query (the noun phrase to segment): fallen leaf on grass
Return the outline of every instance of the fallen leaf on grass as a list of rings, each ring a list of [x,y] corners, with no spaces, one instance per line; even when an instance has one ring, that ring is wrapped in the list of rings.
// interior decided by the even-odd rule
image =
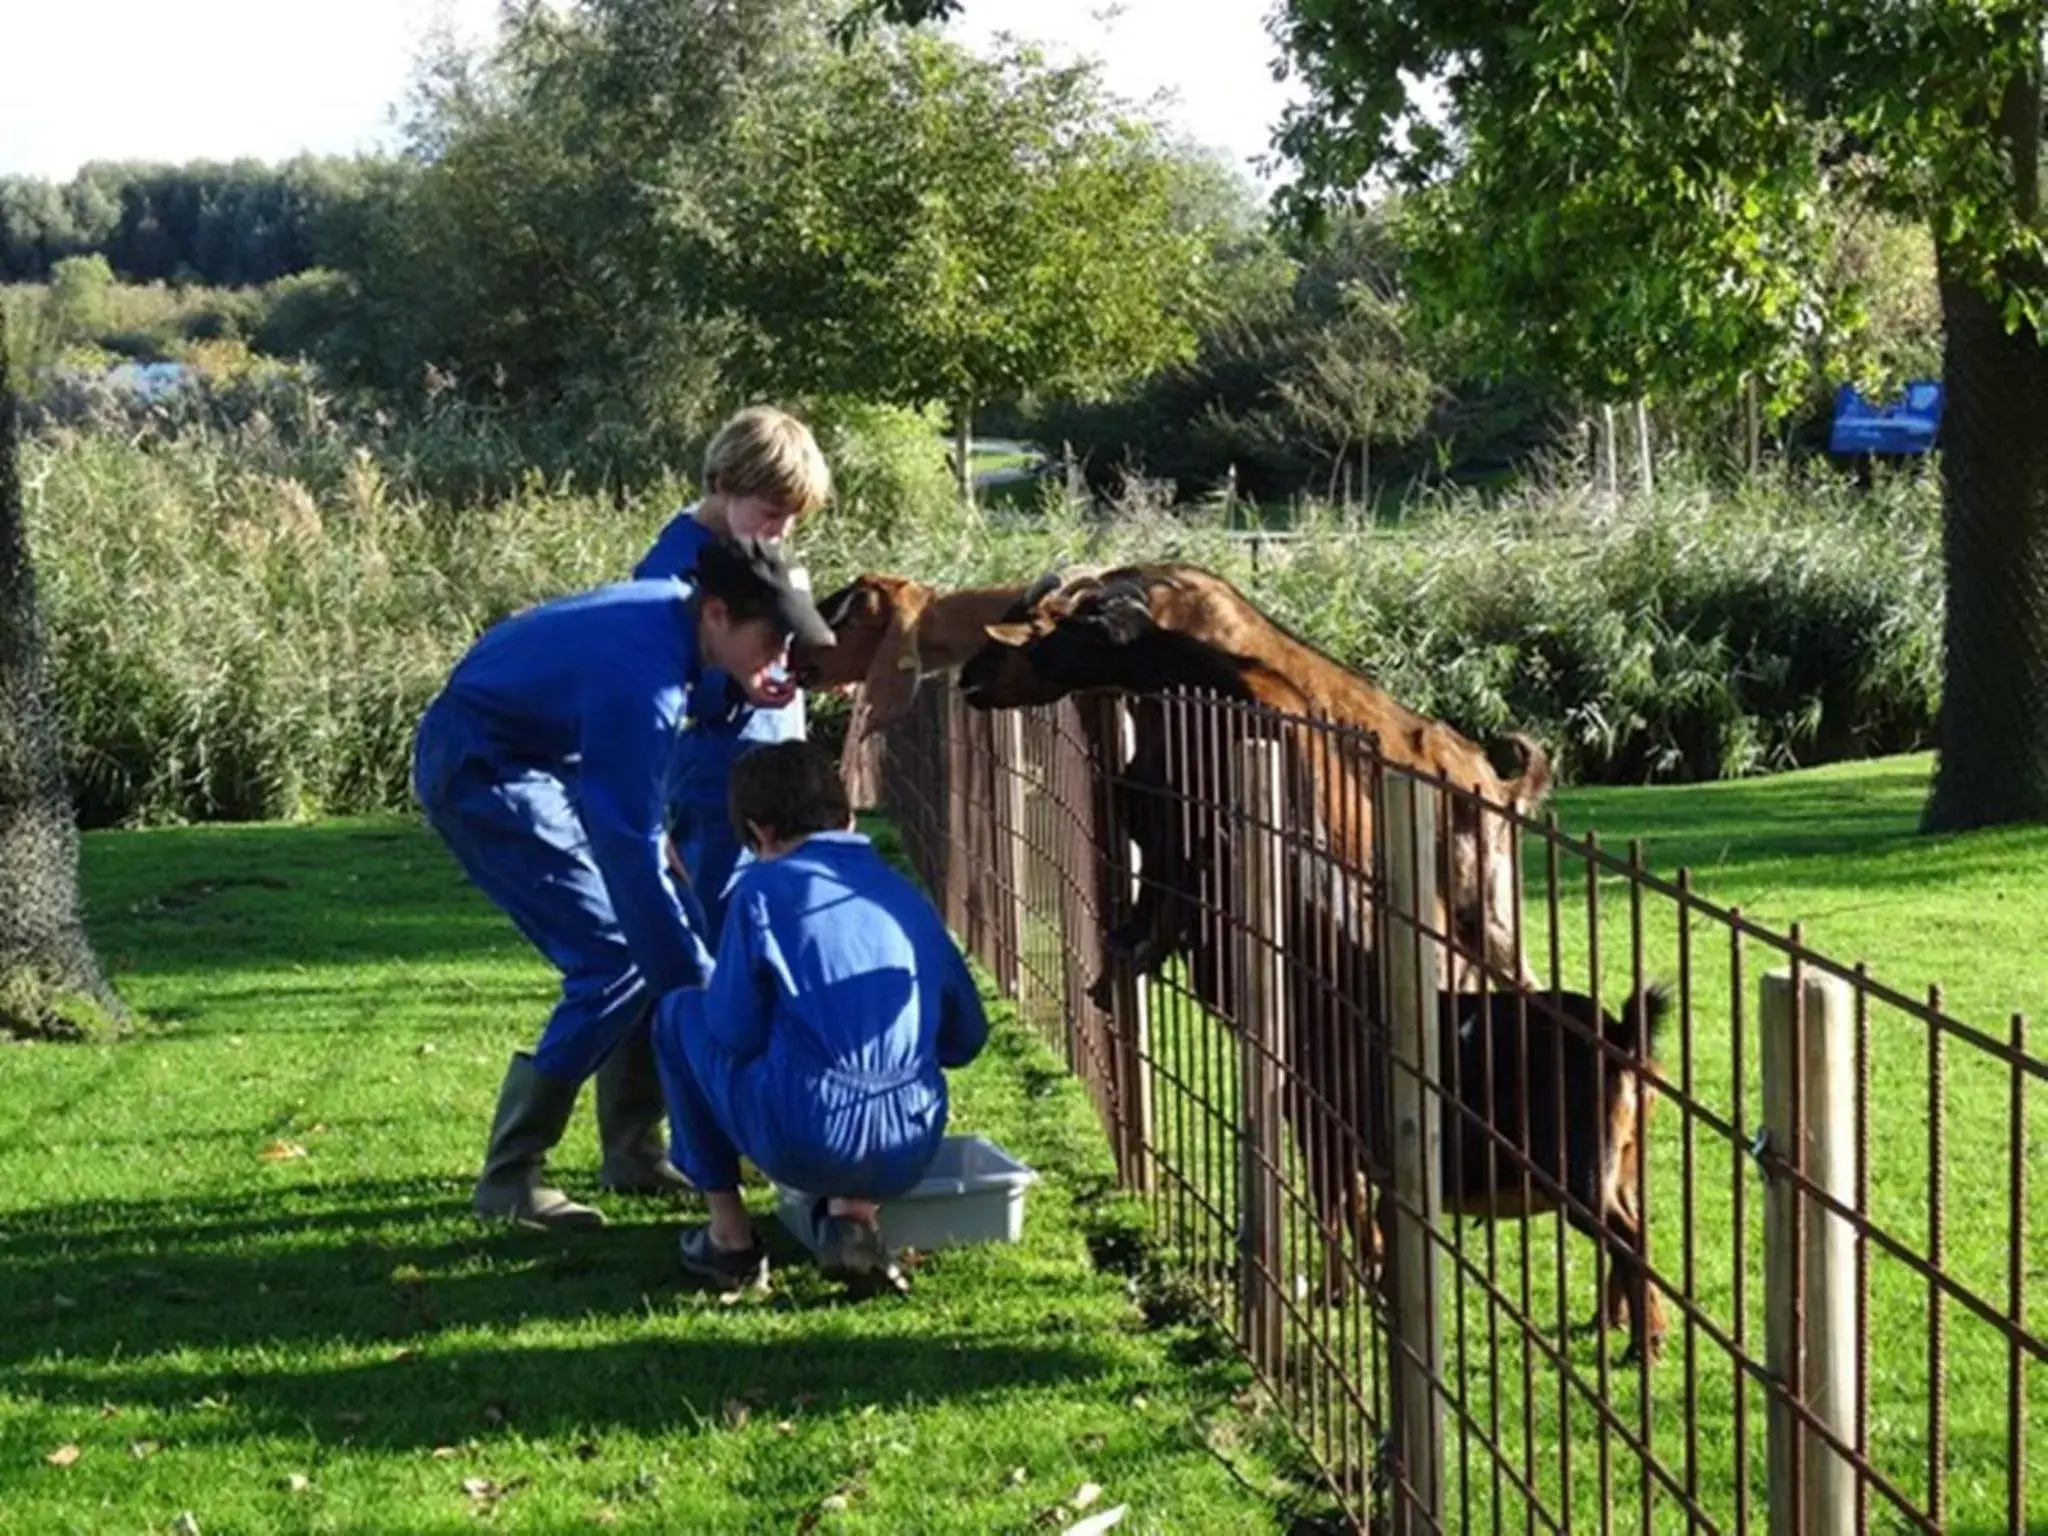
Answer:
[[[201,1536],[201,1528],[194,1514],[188,1510],[181,1513],[173,1523],[172,1529],[176,1536]]]
[[[462,1484],[463,1491],[476,1503],[486,1506],[494,1505],[527,1484],[531,1479],[521,1476],[501,1486],[485,1478],[467,1478]]]
[[[123,1410],[117,1405],[112,1403],[103,1403],[99,1411],[99,1416],[103,1419],[110,1419],[119,1415]]]
[[[617,1524],[621,1517],[617,1510],[609,1506],[599,1508],[594,1518],[596,1524],[607,1527]]]
[[[306,1492],[311,1486],[310,1479],[302,1474],[294,1473],[285,1477],[283,1485],[286,1491],[294,1494]]]
[[[819,1507],[821,1511],[832,1513],[838,1513],[846,1511],[849,1507],[850,1501],[846,1495],[840,1494],[832,1494],[822,1499]]]
[[[1119,1505],[1072,1525],[1062,1532],[1062,1536],[1100,1536],[1121,1523],[1128,1513],[1128,1505]]]
[[[430,1041],[421,1043],[418,1049],[418,1053],[422,1056],[428,1056],[436,1053],[438,1048],[436,1044]]]
[[[1028,1480],[1028,1468],[1019,1466],[1012,1469],[1006,1479],[1008,1486],[1020,1486]]]
[[[723,1412],[727,1427],[734,1429],[739,1429],[745,1426],[750,1416],[750,1407],[745,1401],[735,1398],[724,1402]]]
[[[75,1464],[81,1458],[82,1450],[75,1444],[67,1444],[46,1455],[46,1462],[53,1467],[67,1468]]]
[[[1100,1485],[1091,1481],[1083,1484],[1068,1502],[1076,1512],[1085,1511],[1101,1498],[1103,1491]]]
[[[155,1440],[144,1439],[131,1442],[129,1451],[132,1458],[139,1461],[147,1459],[161,1450],[161,1443]]]
[[[785,1420],[777,1422],[776,1431],[783,1435],[789,1435],[794,1433],[796,1427],[793,1421]]]
[[[281,1139],[265,1147],[259,1154],[260,1159],[269,1162],[278,1162],[302,1158],[309,1155],[306,1148],[296,1142],[286,1139]]]
[[[52,1303],[58,1310],[69,1310],[74,1309],[78,1306],[78,1302],[70,1296],[60,1293],[55,1293],[52,1297]]]
[[[444,1445],[433,1448],[430,1454],[431,1459],[452,1459],[460,1453],[456,1447]]]

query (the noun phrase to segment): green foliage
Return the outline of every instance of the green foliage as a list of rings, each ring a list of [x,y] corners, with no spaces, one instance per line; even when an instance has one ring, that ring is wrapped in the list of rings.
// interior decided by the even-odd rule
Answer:
[[[2041,300],[2033,174],[2039,129],[2039,7],[1948,5],[1887,10],[1847,4],[1806,7],[1792,26],[1778,6],[1726,6],[1707,19],[1685,5],[1626,6],[1586,0],[1522,23],[1455,0],[1418,6],[1390,0],[1290,0],[1274,25],[1308,89],[1282,140],[1304,173],[1293,194],[1298,212],[1350,198],[1378,172],[1425,190],[1411,202],[1421,269],[1440,311],[1473,318],[1497,362],[1564,380],[1599,397],[1729,395],[1746,374],[1762,377],[1775,404],[1788,407],[1815,370],[1855,365],[1845,350],[1885,286],[1882,274],[1830,265],[1837,229],[1858,207],[1875,208],[1932,230],[1953,272],[1991,287],[2019,318]]]
[[[1520,726],[1552,743],[1566,771],[1585,779],[1705,778],[1898,749],[1925,741],[1935,703],[1940,615],[1932,486],[1921,476],[1885,482],[1869,497],[1827,479],[1763,481],[1733,500],[1678,482],[1653,501],[1603,513],[1572,494],[1530,491],[1506,503],[1450,491],[1429,499],[1397,533],[1357,534],[1342,517],[1310,518],[1294,542],[1260,551],[1203,522],[1142,516],[1088,524],[1061,512],[999,530],[950,502],[927,421],[889,411],[820,408],[821,427],[841,474],[841,501],[804,528],[800,550],[820,591],[861,570],[894,570],[946,585],[1028,578],[1060,562],[1176,555],[1213,566],[1334,656],[1379,675],[1399,697],[1481,736]],[[421,491],[427,452],[457,453],[394,434],[378,460],[329,428],[298,441],[255,427],[228,436],[195,422],[172,442],[89,432],[30,440],[25,468],[69,772],[87,824],[243,818],[404,807],[410,731],[448,669],[484,625],[533,601],[621,577],[690,492],[673,484],[618,502],[532,477],[491,501],[458,509]],[[490,439],[474,435],[463,450],[490,464]]]
[[[114,281],[114,274],[103,256],[93,255],[64,258],[54,266],[46,299],[50,324],[61,334],[70,338],[92,336],[104,326],[107,295]]]
[[[738,124],[735,174],[724,184],[720,220],[732,237],[723,249],[725,290],[765,344],[752,369],[789,387],[824,387],[905,404],[980,402],[1029,389],[1090,396],[1186,355],[1200,243],[1175,220],[1171,166],[1148,129],[1118,112],[1091,66],[1051,67],[1030,50],[1012,47],[986,60],[932,37],[889,35],[828,58],[794,95],[763,95]]]
[[[931,533],[959,515],[944,448],[942,413],[933,405],[920,410],[835,398],[808,405],[803,411],[832,467],[835,486],[834,504],[815,522],[830,522],[836,536],[852,540],[872,537],[891,542]]]
[[[274,167],[252,161],[176,166],[99,162],[87,165],[63,186],[29,177],[0,177],[0,281],[42,281],[65,259],[96,253],[120,276],[131,281],[193,282],[232,288],[257,286],[318,263],[332,234],[332,223],[360,192],[368,174],[363,161],[302,156]]]

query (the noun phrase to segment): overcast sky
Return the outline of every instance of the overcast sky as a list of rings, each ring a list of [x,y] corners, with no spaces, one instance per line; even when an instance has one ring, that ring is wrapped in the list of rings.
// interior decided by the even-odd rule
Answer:
[[[0,95],[0,173],[66,178],[87,159],[281,159],[297,152],[346,153],[391,143],[391,107],[401,99],[420,43],[438,26],[475,41],[494,29],[498,0],[0,0],[7,65]],[[1242,164],[1263,153],[1288,96],[1269,73],[1274,50],[1263,29],[1265,0],[969,0],[955,33],[977,46],[999,30],[1103,58],[1112,89],[1138,100],[1171,91],[1168,120]]]

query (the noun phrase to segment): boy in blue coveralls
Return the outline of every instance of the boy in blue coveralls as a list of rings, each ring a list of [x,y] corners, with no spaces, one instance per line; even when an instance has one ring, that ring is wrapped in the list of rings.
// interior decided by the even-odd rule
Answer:
[[[503,1084],[474,1204],[477,1213],[545,1227],[599,1227],[604,1218],[544,1183],[545,1156],[560,1139],[578,1089],[665,991],[702,985],[709,968],[709,930],[691,892],[677,889],[664,860],[661,789],[678,730],[731,730],[732,721],[705,713],[698,698],[706,671],[720,668],[750,700],[786,701],[790,685],[771,675],[785,665],[791,637],[830,639],[830,632],[771,547],[723,540],[701,552],[692,579],[626,582],[538,606],[495,625],[475,643],[422,719],[415,749],[415,788],[428,819],[475,882],[563,974],[562,996],[534,1053],[516,1052]]]
[[[702,498],[672,519],[634,570],[635,579],[688,576],[705,546],[721,536],[778,543],[792,533],[797,519],[821,508],[831,496],[830,470],[811,432],[793,416],[771,406],[744,409],[723,425],[705,451]],[[731,764],[748,746],[806,736],[804,697],[792,688],[780,704],[739,703],[735,730],[689,731],[680,737],[666,792],[666,817],[678,858],[708,920],[706,940],[715,950],[727,884],[746,855],[725,811]],[[608,1056],[594,1078],[596,1115],[602,1151],[601,1188],[621,1194],[681,1193],[689,1188],[665,1157],[660,1125],[665,1106],[645,1020]],[[727,681],[713,671],[703,679],[702,692],[712,701],[726,698]],[[792,581],[807,587],[800,570],[792,570]]]
[[[943,1071],[971,1063],[983,1047],[988,1027],[977,987],[937,912],[913,884],[886,864],[854,825],[836,764],[805,742],[754,748],[733,769],[729,814],[759,858],[734,880],[712,980],[705,990],[670,993],[658,1003],[654,1041],[670,1099],[674,1160],[705,1194],[711,1220],[682,1234],[684,1268],[720,1286],[738,1287],[765,1281],[767,1265],[738,1193],[740,1155],[782,1184],[826,1198],[819,1261],[827,1273],[853,1279],[884,1275],[890,1267],[876,1225],[876,1203],[901,1195],[919,1180],[945,1135],[949,1105]]]

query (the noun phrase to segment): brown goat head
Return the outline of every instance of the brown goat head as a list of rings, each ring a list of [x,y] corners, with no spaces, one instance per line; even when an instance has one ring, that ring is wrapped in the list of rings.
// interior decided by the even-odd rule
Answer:
[[[827,597],[818,608],[834,632],[836,644],[829,648],[798,646],[792,649],[792,665],[799,682],[810,688],[845,688],[859,683],[873,725],[887,725],[907,714],[925,666],[919,652],[918,627],[937,594],[931,586],[901,576],[867,573]]]

